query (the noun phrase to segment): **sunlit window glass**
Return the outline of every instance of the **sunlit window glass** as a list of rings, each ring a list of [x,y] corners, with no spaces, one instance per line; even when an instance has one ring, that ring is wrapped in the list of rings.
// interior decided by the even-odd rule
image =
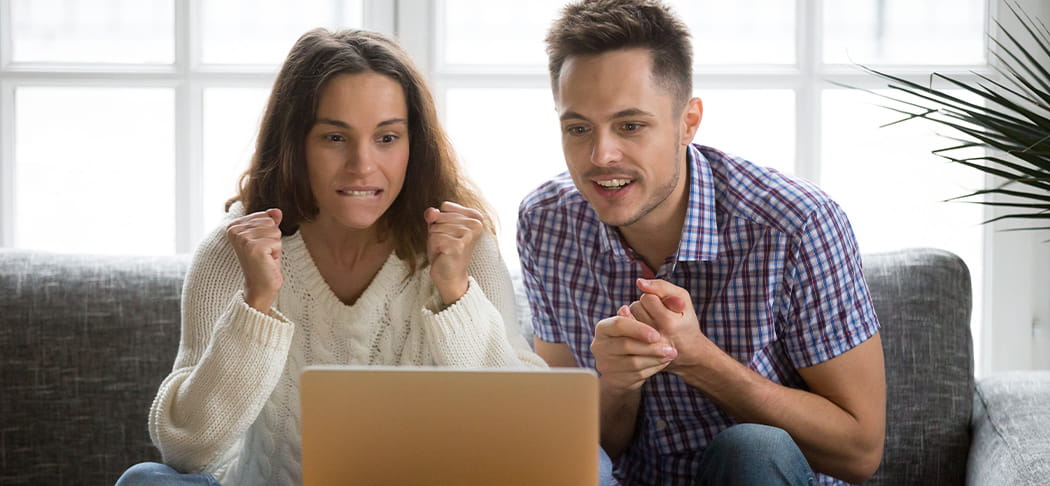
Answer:
[[[445,0],[438,2],[438,10],[442,16],[438,26],[444,51],[439,52],[439,59],[446,65],[499,65],[530,66],[540,71],[547,63],[544,40],[551,23],[558,15],[566,0],[539,0],[524,2],[477,0]]]
[[[319,27],[331,29],[360,28],[363,22],[363,0],[304,0],[292,2],[277,0],[207,0],[200,3],[203,10],[202,62],[209,64],[239,64],[278,65],[285,59],[291,47],[300,36],[308,30]]]
[[[166,254],[175,252],[174,93],[168,88],[17,88],[15,95],[16,144],[14,174],[17,180],[14,214],[16,247],[63,252],[118,254]]]
[[[11,24],[12,58],[13,62],[74,63],[171,64],[174,60],[174,0],[11,0]]]
[[[224,203],[235,195],[240,177],[248,167],[254,151],[254,146],[269,90],[269,88],[209,88],[204,91],[203,134],[203,209],[204,231],[208,232],[218,224],[224,215]]]
[[[929,124],[917,120],[879,128],[883,124],[899,119],[898,115],[881,106],[884,100],[856,91],[833,90],[825,93],[823,117],[824,122],[821,185],[847,211],[863,253],[887,251],[910,247],[931,247],[949,250],[963,258],[970,270],[974,300],[974,316],[980,317],[983,262],[983,206],[944,200],[963,195],[983,187],[984,177],[980,171],[950,163],[932,154],[933,150],[949,147],[956,144],[943,137]]]
[[[852,1],[824,1],[824,60],[829,63],[894,64],[979,64],[985,62],[985,2],[981,0],[852,0]]]
[[[791,0],[672,0],[668,2],[687,23],[693,38],[694,64],[699,67],[707,65],[772,64],[791,64],[795,62],[795,2]]]
[[[447,93],[447,128],[453,143],[465,166],[469,176],[480,186],[484,195],[497,211],[500,222],[499,241],[502,254],[511,265],[517,265],[515,238],[518,205],[526,194],[550,178],[566,170],[561,144],[560,127],[549,90],[544,89],[450,89]]]
[[[742,157],[758,165],[772,167],[786,173],[795,173],[795,110],[794,92],[790,90],[707,90],[701,89],[696,93],[703,101],[703,118],[694,142],[711,146],[732,155]]]

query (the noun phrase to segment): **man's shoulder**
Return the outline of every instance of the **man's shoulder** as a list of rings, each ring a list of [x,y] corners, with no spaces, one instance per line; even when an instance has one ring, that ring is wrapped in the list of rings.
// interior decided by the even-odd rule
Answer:
[[[825,191],[811,181],[725,153],[711,147],[695,146],[709,163],[714,180],[715,193],[718,209],[731,218],[744,218],[755,224],[770,226],[781,232],[792,234],[801,233],[813,217],[831,207],[838,209],[837,204]]]
[[[567,216],[577,213],[588,204],[576,188],[569,174],[564,172],[540,185],[529,193],[522,201],[519,207],[519,216],[525,218],[543,215],[561,214]]]

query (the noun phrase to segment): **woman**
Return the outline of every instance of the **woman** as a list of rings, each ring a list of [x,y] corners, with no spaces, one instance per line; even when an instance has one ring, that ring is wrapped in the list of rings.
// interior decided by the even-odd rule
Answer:
[[[126,472],[118,484],[155,480],[155,473],[182,484],[216,479],[225,484],[298,484],[301,480],[298,380],[303,366],[319,364],[426,365],[473,367],[545,367],[519,334],[514,316],[512,287],[477,194],[464,185],[424,81],[405,54],[393,41],[379,34],[361,31],[330,32],[318,29],[300,37],[279,73],[263,120],[253,161],[227,214],[228,223],[205,238],[196,252],[184,285],[182,338],[173,371],[161,385],[149,416],[150,435],[168,464],[186,476],[158,464],[139,465]]]

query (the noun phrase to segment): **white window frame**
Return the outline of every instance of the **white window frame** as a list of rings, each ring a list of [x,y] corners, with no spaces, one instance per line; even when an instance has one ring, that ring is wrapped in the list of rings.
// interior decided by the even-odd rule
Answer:
[[[30,86],[150,87],[174,89],[175,127],[175,253],[189,253],[204,234],[204,210],[202,206],[203,172],[203,96],[205,89],[215,87],[271,87],[276,73],[272,66],[205,64],[201,62],[202,4],[205,0],[174,0],[174,59],[172,64],[145,66],[119,64],[15,63],[12,58],[11,0],[0,0],[0,132],[0,247],[14,246],[15,192],[17,188],[14,174],[15,156],[14,94],[17,87]],[[378,0],[364,0],[364,28],[393,34],[395,26],[396,2]]]
[[[175,90],[175,135],[176,253],[189,253],[205,231],[201,203],[202,186],[203,92],[208,87],[269,87],[273,80],[272,69],[200,64],[201,2],[208,0],[175,0],[175,56],[173,65],[160,67],[136,67],[124,65],[67,65],[12,62],[11,0],[0,0],[0,247],[13,247],[16,182],[14,178],[14,91],[21,86],[165,87]],[[1050,368],[1050,245],[1043,243],[1047,234],[1030,232],[1002,233],[988,225],[984,229],[983,313],[974,327],[978,375],[1006,369]],[[821,53],[821,16],[824,0],[797,0],[797,66],[735,72],[708,68],[695,73],[705,88],[787,88],[796,92],[796,173],[819,183],[820,176],[822,92],[827,80],[871,88],[883,87],[884,83],[847,65],[823,65]],[[445,114],[446,89],[461,87],[549,87],[547,73],[509,68],[502,71],[450,69],[438,65],[440,0],[365,0],[365,28],[396,34],[422,70],[431,79],[440,112]],[[929,67],[876,66],[881,69],[918,82],[927,82]],[[973,71],[988,73],[987,66],[937,66],[936,71],[974,81]],[[1021,0],[1021,5],[1033,15],[1050,20],[1050,4],[1040,0]],[[1004,10],[1003,0],[989,0],[987,19]],[[991,217],[998,213],[989,207],[985,214]]]
[[[1050,368],[1050,357],[1040,358],[1041,354],[1050,354],[1050,284],[1050,245],[1042,243],[1046,233],[1004,233],[989,224],[983,227],[983,281],[973,287],[984,291],[973,298],[983,301],[981,314],[974,317],[975,370],[978,376],[1009,369]],[[822,92],[827,89],[843,89],[827,85],[828,81],[872,89],[885,87],[886,83],[850,65],[823,63],[822,13],[825,0],[796,0],[796,66],[732,71],[716,68],[698,70],[694,77],[707,89],[729,88],[758,89],[769,88],[792,89],[796,94],[796,174],[820,184]],[[452,88],[501,87],[550,88],[547,73],[525,70],[511,66],[500,70],[440,66],[442,0],[398,0],[398,31],[400,39],[429,78],[441,113],[445,114],[446,92]],[[987,64],[974,65],[871,65],[878,69],[918,83],[927,83],[932,70],[966,81],[979,80],[974,73],[993,74]],[[1021,0],[1021,5],[1030,13],[1050,20],[1050,6],[1038,0]],[[1002,0],[987,0],[985,26],[990,27],[997,13],[1007,11]],[[1031,292],[1018,291],[1017,282],[1032,282]],[[989,220],[997,212],[987,206],[983,212]]]

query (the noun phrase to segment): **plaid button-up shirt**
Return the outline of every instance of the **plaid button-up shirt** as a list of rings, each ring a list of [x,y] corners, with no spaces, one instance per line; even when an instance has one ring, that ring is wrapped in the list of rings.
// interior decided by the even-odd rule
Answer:
[[[698,144],[688,149],[689,203],[678,249],[654,275],[689,291],[703,333],[732,357],[775,383],[806,390],[806,385],[797,370],[827,361],[867,340],[880,329],[862,273],[860,257],[849,222],[840,207],[815,185]],[[518,247],[536,335],[545,342],[566,343],[580,366],[594,369],[595,360],[589,349],[595,324],[641,296],[634,281],[653,274],[621,241],[618,230],[601,222],[566,173],[537,188],[523,200],[519,210]],[[616,462],[616,475],[624,484],[693,484],[704,448],[719,433],[735,423],[726,412],[675,375],[663,371],[649,378],[644,386],[635,435],[625,455]],[[831,478],[818,475],[821,484],[846,484]]]

